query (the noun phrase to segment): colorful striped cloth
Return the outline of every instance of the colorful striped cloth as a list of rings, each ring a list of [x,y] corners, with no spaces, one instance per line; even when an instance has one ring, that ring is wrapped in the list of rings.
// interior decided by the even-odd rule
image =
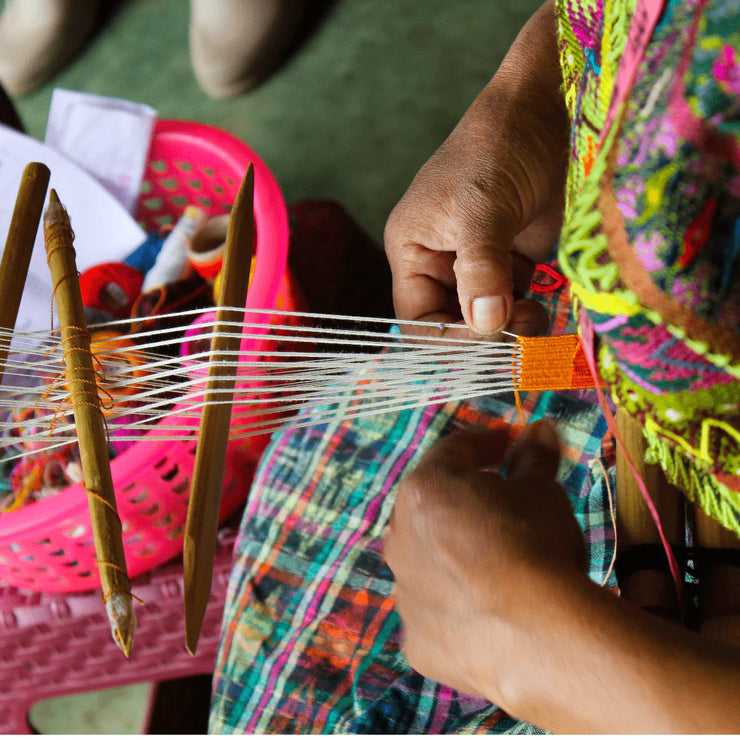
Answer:
[[[427,680],[411,669],[399,649],[400,625],[391,594],[393,578],[383,558],[383,535],[393,507],[397,485],[435,440],[457,429],[505,423],[520,424],[512,393],[470,402],[454,403],[351,419],[339,412],[334,421],[277,435],[268,448],[257,471],[235,549],[235,562],[225,609],[222,642],[214,679],[210,731],[216,733],[532,733],[538,729],[515,720],[488,702]],[[589,545],[591,576],[602,583],[613,554],[613,531],[602,466],[592,464],[601,456],[607,468],[614,459],[601,446],[608,429],[591,392],[540,392],[521,395],[527,421],[546,417],[555,423],[564,445],[559,477],[569,494]],[[574,331],[565,295],[544,297],[553,313],[555,334]],[[346,412],[362,402],[362,384],[344,397]]]

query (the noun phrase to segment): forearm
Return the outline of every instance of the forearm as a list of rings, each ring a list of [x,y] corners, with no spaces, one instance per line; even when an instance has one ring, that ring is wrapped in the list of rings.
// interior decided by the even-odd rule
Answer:
[[[473,223],[483,222],[482,230],[496,237],[497,243],[508,245],[534,262],[545,260],[554,246],[562,217],[568,158],[570,125],[563,95],[556,34],[555,10],[552,2],[546,2],[529,20],[516,39],[494,76],[473,102],[448,138],[416,177],[422,183],[447,182],[456,199],[452,211],[470,215]],[[457,234],[458,239],[473,241],[481,234],[475,232]]]
[[[544,203],[549,202],[552,192],[563,190],[566,174],[570,125],[562,91],[562,78],[558,55],[554,2],[546,2],[529,20],[517,37],[493,78],[481,92],[461,120],[451,139],[463,138],[469,146],[478,147],[484,152],[478,161],[481,165],[481,187],[494,191],[501,185],[500,178],[512,178],[518,185],[522,211],[516,218],[517,224],[528,223]],[[502,172],[497,169],[499,158],[488,157],[488,152],[496,152],[506,150],[514,153],[523,173]],[[515,166],[510,157],[506,162],[509,168]]]
[[[563,94],[563,82],[558,49],[556,9],[552,0],[548,0],[531,17],[519,33],[493,77],[470,108],[469,112],[475,115],[489,116],[505,104],[510,103],[514,113],[517,106],[535,106],[543,129],[554,135],[561,137],[569,130],[569,122]]]
[[[740,651],[720,645],[642,611],[584,579],[565,587],[555,585],[535,623],[524,629],[523,642],[528,645],[528,662],[523,660],[506,680],[507,711],[554,732],[625,733],[734,733],[740,729]]]

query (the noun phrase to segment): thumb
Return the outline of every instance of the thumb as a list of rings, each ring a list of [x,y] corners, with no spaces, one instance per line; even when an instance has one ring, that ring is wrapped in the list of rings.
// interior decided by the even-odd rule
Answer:
[[[513,268],[512,255],[506,247],[495,248],[491,244],[469,243],[459,248],[454,266],[460,308],[466,323],[476,334],[483,336],[491,335],[504,329],[512,315],[513,302]],[[511,242],[499,235],[497,242],[506,245]]]

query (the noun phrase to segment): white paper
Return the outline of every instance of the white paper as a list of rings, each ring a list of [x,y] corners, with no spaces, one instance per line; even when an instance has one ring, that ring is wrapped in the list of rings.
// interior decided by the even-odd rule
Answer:
[[[45,143],[68,157],[94,176],[133,214],[136,210],[140,189],[157,115],[155,110],[149,106],[119,99],[100,96],[57,88],[53,91],[46,132]]]
[[[29,162],[42,162],[49,167],[51,174],[49,187],[55,189],[61,202],[67,209],[75,236],[77,267],[80,272],[93,265],[108,261],[121,261],[143,242],[146,235],[126,210],[95,178],[54,150],[32,138],[0,124],[0,244],[4,247],[23,170]],[[17,332],[50,329],[52,284],[44,248],[43,229],[40,224],[16,324]]]

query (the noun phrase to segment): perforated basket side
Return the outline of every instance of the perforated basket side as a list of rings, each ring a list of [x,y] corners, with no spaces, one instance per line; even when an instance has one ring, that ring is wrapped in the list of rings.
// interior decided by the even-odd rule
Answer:
[[[197,203],[213,216],[229,210],[249,162],[255,166],[255,217],[258,235],[255,273],[248,297],[248,306],[270,308],[280,301],[287,271],[287,214],[280,190],[268,168],[248,146],[223,131],[203,124],[166,120],[157,122],[137,218],[151,231],[172,222],[188,202]],[[184,524],[193,465],[194,439],[176,442],[150,441],[157,433],[151,433],[113,460],[111,467],[124,533],[124,546],[130,575],[141,574],[181,553]],[[49,498],[0,517],[0,581],[19,587],[52,592],[82,591],[99,586],[85,492],[80,486],[73,486]],[[221,512],[221,521],[246,499],[256,460],[268,440],[266,436],[247,444],[230,444],[227,454]]]
[[[154,231],[174,225],[177,218],[187,205],[198,205],[211,217],[229,212],[239,185],[233,174],[224,173],[212,163],[206,164],[192,161],[192,153],[183,151],[178,147],[172,152],[166,143],[158,142],[156,152],[157,158],[149,161],[144,176],[137,218],[147,231]]]
[[[196,442],[192,437],[182,442],[139,442],[124,452],[111,466],[119,511],[123,525],[123,541],[129,575],[135,577],[181,553]],[[37,509],[43,516],[40,522],[30,522],[0,535],[0,568],[3,580],[18,587],[54,592],[85,591],[100,586],[86,494],[80,486],[74,486],[50,499],[31,505],[28,509]],[[229,445],[219,519],[223,521],[245,500],[255,465],[237,445]]]

